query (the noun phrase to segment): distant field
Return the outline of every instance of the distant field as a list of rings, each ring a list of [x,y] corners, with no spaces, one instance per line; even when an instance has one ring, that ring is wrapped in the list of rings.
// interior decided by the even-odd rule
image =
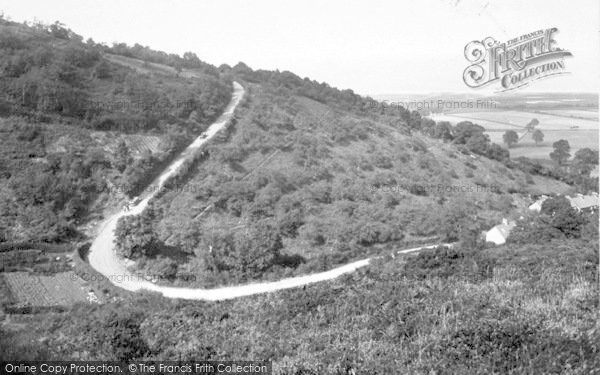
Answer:
[[[518,144],[510,148],[510,153],[511,157],[518,157],[523,156],[538,159],[549,159],[549,153],[553,151],[552,143],[562,139],[567,139],[571,147],[571,156],[578,150],[582,148],[598,149],[598,130],[581,130],[571,131],[567,130],[561,131],[553,131],[547,130],[542,132],[545,134],[544,142],[536,146],[530,135],[526,135]],[[491,141],[499,144],[503,143],[502,137],[504,132],[493,131],[487,133],[490,137]]]
[[[517,111],[486,111],[484,112],[452,113],[444,116],[449,121],[470,121],[475,122],[487,128],[496,129],[522,128],[535,117],[539,122],[538,128],[542,130],[560,130],[569,129],[576,125],[579,129],[594,130],[598,130],[598,122],[592,119],[586,120],[586,119],[563,117],[552,114],[548,114]],[[572,110],[565,110],[566,114]],[[598,112],[595,112],[596,117]]]
[[[570,118],[572,117],[586,119],[596,121],[598,121],[598,111],[585,110],[559,109],[557,110],[548,110],[538,111],[541,113]]]
[[[70,305],[77,302],[83,302],[90,301],[90,297],[84,286],[84,282],[72,272],[65,272],[59,273],[49,276],[38,275],[25,272],[11,272],[7,273],[3,273],[5,280],[15,301],[15,306],[22,307],[28,306],[35,307],[44,307]]]
[[[536,113],[520,111],[494,111],[444,114],[429,116],[436,121],[447,121],[455,124],[461,121],[470,121],[478,124],[487,129],[492,142],[502,144],[502,137],[505,131],[514,130],[521,136],[524,132],[524,126],[535,117],[539,122],[538,128],[544,133],[544,142],[537,147],[529,134],[525,135],[518,143],[510,149],[511,157],[517,157],[524,156],[539,159],[549,159],[549,154],[552,150],[552,143],[562,139],[568,140],[571,147],[571,154],[582,148],[598,149],[598,121],[593,119],[598,117],[598,111],[591,111],[567,109],[563,110],[545,110],[547,113]],[[573,119],[571,116],[582,117]],[[588,119],[583,119],[586,115]]]

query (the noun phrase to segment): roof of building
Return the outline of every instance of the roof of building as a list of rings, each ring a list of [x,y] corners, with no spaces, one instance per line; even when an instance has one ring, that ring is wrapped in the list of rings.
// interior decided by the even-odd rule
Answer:
[[[570,202],[572,207],[578,209],[583,209],[595,207],[599,207],[599,199],[598,194],[584,195],[579,194],[574,197],[567,196],[567,198]]]
[[[541,209],[541,207],[545,200],[547,200],[549,197],[545,195],[543,195],[532,204],[529,207],[530,210],[535,210],[540,211]]]
[[[493,227],[490,231],[496,229],[497,229],[504,238],[507,238],[511,230],[516,226],[516,222],[514,221],[504,221],[504,222]]]

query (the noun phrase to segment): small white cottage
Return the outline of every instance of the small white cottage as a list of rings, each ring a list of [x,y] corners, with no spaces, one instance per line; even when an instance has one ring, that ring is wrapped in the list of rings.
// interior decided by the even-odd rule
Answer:
[[[532,204],[529,206],[529,210],[539,212],[541,211],[542,203],[543,205],[544,201],[548,199],[549,197],[545,195],[542,195],[541,197]]]
[[[593,194],[586,195],[578,194],[574,197],[568,196],[566,197],[569,201],[572,207],[579,212],[584,211],[594,211],[598,209],[599,205],[599,197],[597,193],[591,193]]]
[[[486,232],[486,242],[490,242],[494,243],[498,245],[504,244],[509,235],[511,230],[516,226],[516,221],[510,221],[504,218],[501,224],[495,226]]]

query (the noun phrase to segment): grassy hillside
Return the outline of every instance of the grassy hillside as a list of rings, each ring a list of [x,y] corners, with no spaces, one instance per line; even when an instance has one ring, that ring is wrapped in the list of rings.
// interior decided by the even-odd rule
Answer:
[[[18,24],[0,19],[0,133],[3,139],[0,154],[0,241],[65,241],[77,236],[77,227],[87,218],[91,206],[100,211],[112,200],[134,195],[158,167],[198,134],[219,115],[231,96],[231,82],[221,78],[217,70],[189,55],[185,58],[169,55],[169,61],[174,67],[140,61],[145,70],[141,71],[128,66],[124,61],[131,58],[113,54],[140,55],[154,61],[160,55],[146,48],[117,45],[112,48],[87,41],[58,23],[51,25],[36,24],[32,25]]]
[[[79,306],[64,314],[12,317],[11,324],[3,327],[1,352],[6,359],[43,359],[68,357],[74,359],[139,359],[186,360],[231,358],[274,361],[275,374],[347,374],[352,368],[358,373],[378,374],[554,373],[587,374],[600,370],[597,273],[598,265],[597,246],[583,241],[560,241],[517,246],[509,245],[474,253],[458,249],[424,253],[414,256],[383,260],[355,274],[333,281],[294,290],[218,303],[171,301],[145,296],[124,302],[96,307]]]

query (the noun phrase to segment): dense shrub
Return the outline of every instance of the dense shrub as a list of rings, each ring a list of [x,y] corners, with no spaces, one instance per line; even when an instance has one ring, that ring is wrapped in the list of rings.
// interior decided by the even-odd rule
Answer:
[[[548,199],[543,203],[540,215],[528,216],[518,221],[517,227],[512,230],[508,240],[515,243],[529,243],[537,241],[548,241],[552,239],[569,238],[580,238],[582,237],[597,241],[597,228],[598,219],[598,215],[585,212],[578,212],[572,208],[568,200],[562,196]]]
[[[272,360],[276,373],[297,374],[299,367],[316,374],[336,374],[352,371],[373,374],[420,373],[590,373],[600,366],[597,343],[600,338],[596,329],[597,287],[597,257],[588,261],[587,254],[597,254],[597,249],[570,240],[549,244],[534,244],[523,247],[501,247],[474,254],[441,251],[415,260],[386,257],[355,273],[324,283],[262,295],[221,302],[176,301],[143,294],[100,306],[84,305],[73,308],[66,314],[33,315],[29,318],[27,328],[18,326],[3,335],[0,346],[3,359],[22,359],[25,352],[29,357],[58,358],[66,352],[85,352],[88,359],[130,359],[164,360],[174,356],[182,360],[197,358],[214,359],[224,352],[233,357]],[[469,277],[472,263],[481,269],[486,260],[493,263],[493,278]],[[420,276],[407,275],[411,268],[421,267]],[[42,343],[29,337],[45,338]],[[356,343],[369,342],[365,347]]]

